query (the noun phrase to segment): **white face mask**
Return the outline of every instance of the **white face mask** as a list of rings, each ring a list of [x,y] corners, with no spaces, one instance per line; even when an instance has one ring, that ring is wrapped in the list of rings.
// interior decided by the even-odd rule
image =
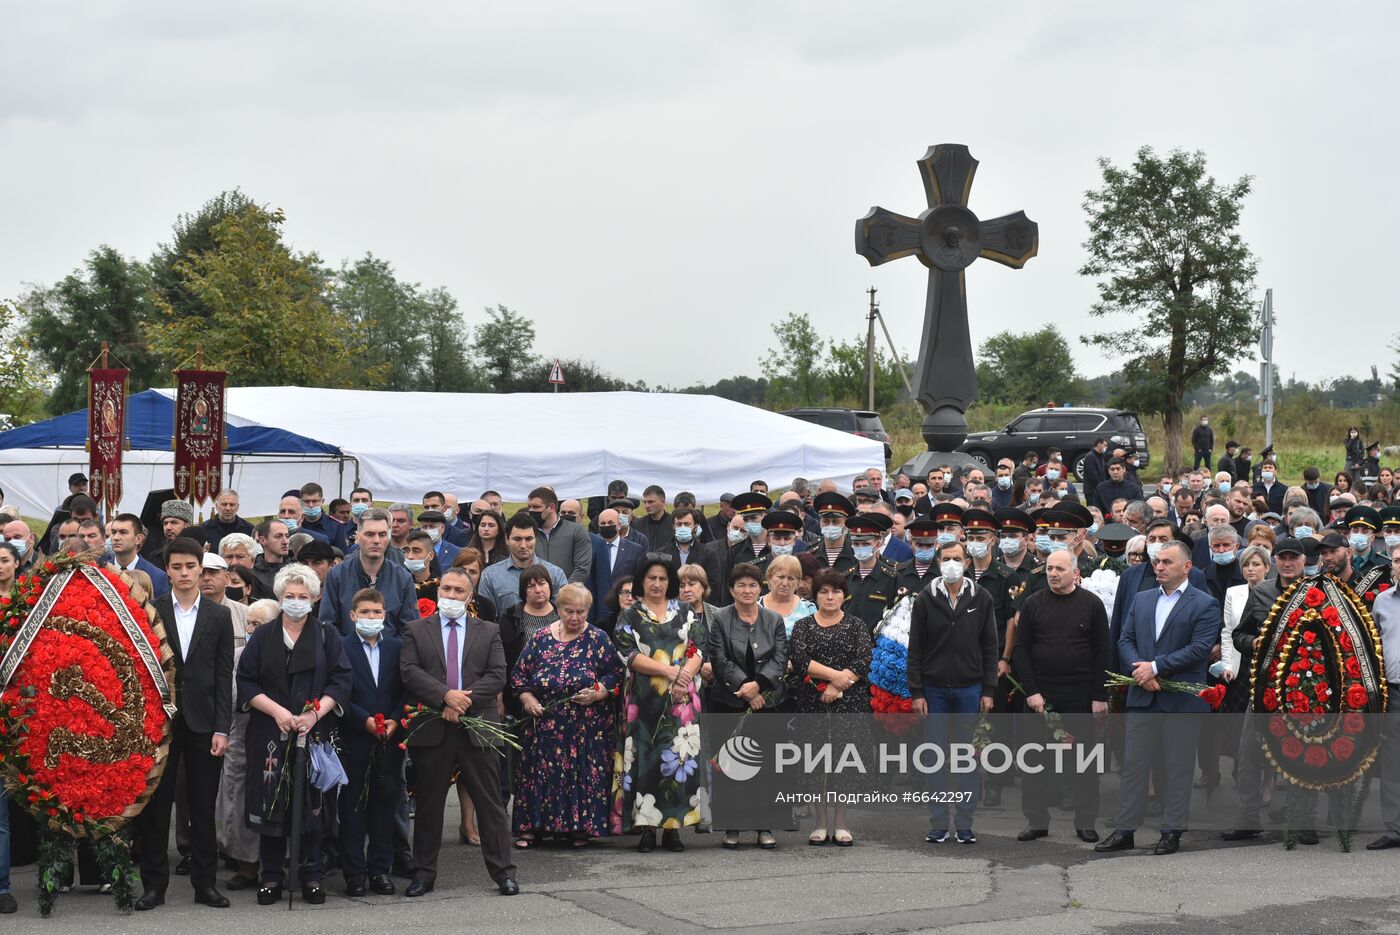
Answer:
[[[280,604],[280,608],[283,614],[288,617],[294,619],[304,619],[310,614],[312,607],[310,600],[298,599],[283,599]]]
[[[961,562],[953,561],[940,562],[940,573],[944,581],[949,584],[955,583],[961,580],[965,572],[964,566]]]
[[[438,609],[441,616],[445,619],[458,619],[466,615],[466,603],[460,600],[440,597],[438,603]]]

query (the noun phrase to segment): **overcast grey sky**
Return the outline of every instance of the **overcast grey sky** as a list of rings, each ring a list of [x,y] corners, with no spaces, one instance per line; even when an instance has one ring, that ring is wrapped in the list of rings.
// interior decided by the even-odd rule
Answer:
[[[926,275],[912,257],[874,270],[852,250],[853,221],[875,203],[913,216],[925,206],[914,162],[931,142],[963,142],[981,162],[971,206],[984,218],[1023,208],[1040,226],[1040,254],[1019,272],[981,261],[968,272],[973,340],[1056,321],[1072,340],[1081,371],[1092,376],[1112,367],[1078,342],[1095,290],[1081,277],[1084,191],[1098,183],[1096,156],[1127,163],[1138,147],[1204,149],[1217,179],[1256,176],[1242,227],[1260,262],[1260,287],[1274,287],[1281,372],[1311,380],[1391,365],[1393,257],[1386,254],[1397,209],[1394,44],[1400,7],[1389,3],[1087,3],[567,2],[265,3],[48,3],[6,4],[0,39],[0,297],[63,276],[100,242],[145,259],[178,215],[231,187],[286,211],[288,240],[335,263],[373,250],[407,279],[450,289],[472,323],[486,304],[505,303],[537,321],[540,353],[591,357],[616,375],[679,386],[738,373],[755,374],[773,322],[789,311],[806,312],[824,334],[863,334],[864,290],[873,284],[903,352],[916,354]]]

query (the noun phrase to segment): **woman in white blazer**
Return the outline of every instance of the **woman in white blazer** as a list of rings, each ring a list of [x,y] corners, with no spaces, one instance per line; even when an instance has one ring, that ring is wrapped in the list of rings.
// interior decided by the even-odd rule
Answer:
[[[1247,709],[1249,701],[1249,659],[1242,656],[1232,643],[1232,632],[1239,623],[1248,601],[1250,590],[1268,577],[1272,570],[1271,557],[1267,549],[1258,544],[1245,549],[1240,558],[1240,565],[1246,584],[1232,586],[1226,590],[1223,606],[1223,629],[1221,643],[1221,659],[1225,666],[1223,676],[1229,684],[1224,709],[1233,712],[1241,712]]]

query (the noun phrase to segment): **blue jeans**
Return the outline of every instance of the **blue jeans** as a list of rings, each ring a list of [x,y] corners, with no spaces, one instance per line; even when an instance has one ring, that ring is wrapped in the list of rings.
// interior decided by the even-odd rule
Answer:
[[[4,787],[0,784],[0,894],[8,894],[11,890],[10,870],[11,866],[11,848],[9,814],[9,801],[7,792]]]
[[[946,715],[931,719],[927,740],[945,748],[952,743],[971,744],[981,703],[981,684],[957,688],[924,687],[923,692],[929,715]],[[975,771],[957,774],[955,791],[960,794],[954,805],[954,824],[957,831],[970,831],[979,793],[979,773]],[[931,829],[936,832],[948,830],[949,802],[930,802],[929,808]],[[929,776],[929,791],[935,795],[948,793],[949,774],[945,757],[944,769]]]

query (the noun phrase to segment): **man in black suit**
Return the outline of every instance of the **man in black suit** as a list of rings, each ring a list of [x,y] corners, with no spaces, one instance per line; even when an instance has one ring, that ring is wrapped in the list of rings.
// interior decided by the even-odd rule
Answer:
[[[518,894],[507,819],[500,793],[499,751],[492,741],[458,725],[461,717],[468,714],[498,723],[497,696],[505,686],[508,671],[498,625],[468,615],[466,607],[471,595],[471,580],[462,568],[449,568],[443,572],[438,591],[438,614],[409,623],[404,631],[400,662],[406,705],[422,704],[443,714],[415,729],[409,743],[417,776],[417,807],[413,837],[414,878],[404,894],[413,898],[433,891],[442,836],[443,807],[456,768],[477,810],[483,857],[501,895]]]
[[[698,542],[700,532],[704,527],[704,518],[697,508],[679,508],[672,514],[674,542],[668,546],[663,544],[656,550],[674,554],[680,566],[694,564],[704,570],[712,593],[720,591],[723,585],[720,580],[721,557],[715,544]]]
[[[144,893],[134,904],[137,910],[149,910],[163,904],[169,877],[169,834],[177,771],[183,759],[190,820],[191,878],[197,903],[217,908],[227,907],[230,901],[214,887],[218,858],[215,828],[215,806],[232,713],[233,631],[229,609],[201,599],[198,584],[204,550],[195,540],[180,537],[165,546],[165,565],[172,591],[155,602],[176,666],[174,702],[180,707],[172,722],[168,755],[159,785],[135,824],[141,847],[140,867]]]
[[[593,552],[590,575],[586,583],[594,599],[590,611],[590,622],[594,622],[607,612],[604,606],[604,600],[617,577],[631,575],[646,552],[645,548],[620,535],[618,510],[607,508],[598,515],[598,533],[591,538]]]

